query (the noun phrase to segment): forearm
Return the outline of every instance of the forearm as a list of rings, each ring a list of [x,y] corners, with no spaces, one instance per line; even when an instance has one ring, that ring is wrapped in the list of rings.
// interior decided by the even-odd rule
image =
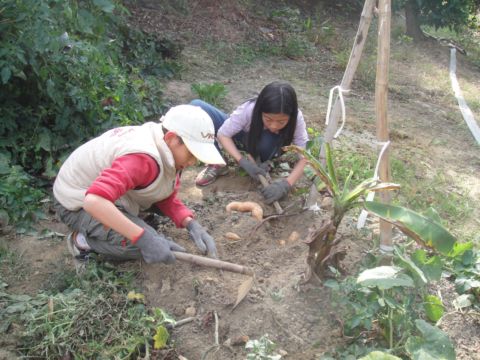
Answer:
[[[295,165],[292,171],[287,178],[287,182],[292,186],[293,185],[302,177],[305,165],[307,164],[307,161],[303,158],[301,158]]]
[[[137,239],[143,232],[143,228],[139,226],[126,217],[112,202],[100,196],[92,194],[87,194],[84,200],[83,209],[106,227],[114,230],[130,240]]]
[[[232,138],[226,136],[220,135],[218,135],[218,140],[222,146],[224,150],[228,152],[235,160],[238,163],[242,157],[241,153],[240,152],[236,146]]]

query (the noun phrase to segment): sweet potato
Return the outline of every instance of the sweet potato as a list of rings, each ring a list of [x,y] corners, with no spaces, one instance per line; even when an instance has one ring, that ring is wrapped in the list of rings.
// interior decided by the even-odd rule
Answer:
[[[261,206],[257,203],[248,201],[249,202],[232,202],[227,205],[226,208],[227,213],[229,213],[234,210],[236,211],[245,212],[251,212],[252,216],[258,220],[261,221],[263,218],[263,210]]]
[[[230,239],[228,240],[233,240],[238,241],[236,240],[241,240],[240,236],[237,234],[232,232],[228,232],[224,234],[225,238]]]

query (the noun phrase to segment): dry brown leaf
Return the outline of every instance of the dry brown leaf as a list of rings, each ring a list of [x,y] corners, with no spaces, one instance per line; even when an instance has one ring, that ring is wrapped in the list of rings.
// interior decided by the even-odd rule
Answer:
[[[237,298],[235,303],[233,306],[232,310],[236,308],[236,307],[247,295],[251,289],[253,285],[254,280],[254,276],[250,277],[246,280],[238,287]]]

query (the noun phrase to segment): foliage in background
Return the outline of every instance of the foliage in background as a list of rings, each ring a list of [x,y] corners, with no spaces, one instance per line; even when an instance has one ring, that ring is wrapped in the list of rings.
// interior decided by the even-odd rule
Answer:
[[[29,175],[19,166],[14,166],[4,172],[0,171],[0,224],[5,227],[8,225],[14,224],[18,233],[23,233],[31,229],[31,225],[40,219],[44,218],[45,216],[41,208],[42,201],[46,196],[43,191],[35,187],[33,178]]]
[[[413,3],[417,12],[417,17],[421,25],[429,25],[438,28],[447,28],[459,30],[466,26],[475,26],[477,11],[480,4],[475,0],[451,0],[447,1],[441,0],[397,0],[393,2],[393,8],[396,9],[403,8],[407,2]]]
[[[226,96],[228,91],[222,83],[214,82],[216,83],[209,84],[195,83],[191,85],[191,90],[202,100],[208,103],[217,107],[221,107]]]
[[[133,292],[135,272],[120,272],[109,266],[91,263],[86,274],[80,279],[72,273],[65,278],[65,289],[59,293],[57,289],[34,296],[9,294],[6,289],[6,284],[0,281],[0,327],[5,333],[14,323],[18,332],[18,323],[23,325],[19,350],[24,356],[49,359],[70,358],[102,358],[107,359],[148,357],[154,350],[164,347],[168,339],[168,332],[164,326],[175,321],[160,309],[156,308],[148,310],[143,303],[143,295]]]
[[[141,123],[145,119],[161,113],[163,109],[161,84],[159,79],[172,76],[176,70],[175,63],[163,57],[175,55],[175,45],[159,39],[128,26],[125,19],[126,9],[113,0],[60,1],[38,0],[3,0],[0,5],[0,140],[0,172],[10,184],[19,181],[21,188],[16,190],[10,186],[1,186],[0,195],[9,206],[4,208],[13,223],[31,220],[40,194],[32,188],[30,194],[24,185],[26,176],[23,172],[45,179],[54,177],[65,156],[81,143],[114,126]],[[13,171],[14,166],[21,167]]]
[[[0,151],[9,155],[9,164],[22,166],[29,173],[51,177],[55,174],[61,156],[86,140],[113,126],[140,123],[143,119],[160,113],[162,109],[161,88],[158,77],[172,76],[175,69],[172,63],[163,59],[164,43],[128,26],[124,18],[125,9],[111,0],[65,1],[29,0],[22,1],[4,0],[0,8],[0,117],[2,121],[0,127]]]

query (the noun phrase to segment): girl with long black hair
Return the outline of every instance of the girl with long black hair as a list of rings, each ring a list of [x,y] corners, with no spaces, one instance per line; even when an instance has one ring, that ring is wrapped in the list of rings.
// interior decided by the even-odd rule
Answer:
[[[221,145],[234,159],[253,179],[258,180],[258,174],[266,175],[265,168],[262,164],[282,154],[282,147],[293,143],[304,148],[308,139],[305,121],[301,112],[298,108],[297,96],[292,86],[288,83],[275,81],[265,86],[257,97],[249,100],[242,104],[229,116],[211,105],[199,100],[192,101],[190,105],[195,105],[200,107],[209,114],[214,124],[217,140]],[[287,177],[277,180],[261,191],[266,202],[271,203],[280,199],[287,194],[293,184],[302,176],[305,163],[305,159],[300,159]],[[196,182],[197,186],[205,186],[215,181],[217,177],[228,173],[228,167],[217,165],[208,165],[197,177]],[[248,157],[242,156],[240,150],[247,151]]]

